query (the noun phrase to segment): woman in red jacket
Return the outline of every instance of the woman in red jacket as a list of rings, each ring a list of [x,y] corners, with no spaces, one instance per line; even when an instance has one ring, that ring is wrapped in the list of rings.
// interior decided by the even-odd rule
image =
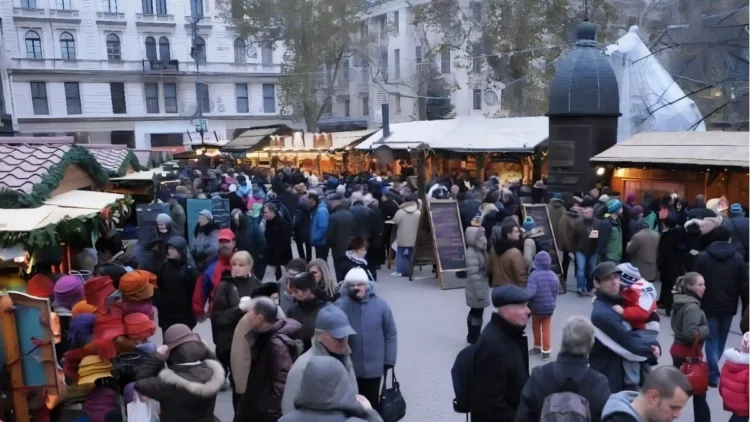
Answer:
[[[740,349],[728,349],[723,353],[726,360],[724,365],[721,370],[720,376],[719,391],[724,403],[724,409],[732,413],[729,422],[747,422],[749,414],[749,402],[750,398],[749,393],[748,380],[750,365],[749,363],[750,357],[748,350],[750,346],[750,332],[746,332],[743,337]]]

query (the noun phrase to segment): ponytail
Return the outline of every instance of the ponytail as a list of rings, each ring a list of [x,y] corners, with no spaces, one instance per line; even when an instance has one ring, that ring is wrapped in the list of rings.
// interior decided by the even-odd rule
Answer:
[[[689,272],[684,275],[677,278],[675,285],[671,293],[678,294],[683,294],[689,291],[701,275],[696,272]]]

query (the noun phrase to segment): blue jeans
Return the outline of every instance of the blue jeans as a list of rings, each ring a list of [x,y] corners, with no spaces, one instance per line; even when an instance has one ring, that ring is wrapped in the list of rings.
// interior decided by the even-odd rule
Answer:
[[[714,386],[718,384],[720,372],[718,363],[723,353],[731,326],[733,315],[729,314],[719,314],[721,315],[708,316],[707,319],[709,330],[709,336],[706,342],[706,358],[709,368],[709,383]]]
[[[595,252],[588,256],[582,252],[575,252],[576,272],[577,290],[593,290],[593,284],[592,273],[594,268],[597,264],[597,256]]]
[[[403,274],[408,274],[410,270],[411,255],[413,252],[414,247],[404,247],[398,246],[396,256],[396,272]]]

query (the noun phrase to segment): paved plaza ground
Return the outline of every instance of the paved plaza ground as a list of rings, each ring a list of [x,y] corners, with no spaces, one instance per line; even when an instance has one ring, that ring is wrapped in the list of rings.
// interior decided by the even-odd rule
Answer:
[[[384,270],[379,271],[378,293],[390,303],[396,320],[398,331],[398,357],[396,370],[407,405],[407,414],[402,422],[460,422],[465,420],[464,415],[454,413],[452,409],[453,395],[450,372],[456,353],[465,346],[467,308],[465,303],[463,290],[441,290],[437,278],[409,281],[405,278],[389,276],[390,271]],[[557,352],[563,320],[572,315],[590,315],[592,300],[569,293],[558,297],[558,305],[552,320],[553,358]],[[669,318],[662,315],[660,341],[664,352],[659,361],[661,365],[668,365],[672,362],[668,352],[673,340]],[[709,389],[708,402],[711,409],[712,421],[721,422],[728,420],[730,414],[723,410],[721,399],[716,389]],[[217,400],[216,414],[222,422],[231,422],[233,413],[230,394],[224,391]],[[738,347],[740,339],[737,316],[726,347]],[[211,342],[210,322],[204,322],[195,329],[207,342]],[[694,421],[691,401],[678,421],[685,422]],[[530,362],[533,367],[542,363],[540,358],[532,357]],[[485,322],[490,318],[491,308],[485,311]],[[530,322],[526,331],[531,342]],[[156,344],[161,344],[160,333],[157,333]],[[428,270],[420,275],[429,276]]]

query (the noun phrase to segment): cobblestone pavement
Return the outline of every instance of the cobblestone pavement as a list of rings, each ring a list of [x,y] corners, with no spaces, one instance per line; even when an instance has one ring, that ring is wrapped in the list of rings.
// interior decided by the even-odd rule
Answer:
[[[402,422],[460,422],[465,420],[464,415],[454,413],[452,409],[453,395],[450,372],[456,353],[465,346],[467,308],[465,303],[463,290],[440,290],[438,281],[434,278],[410,281],[405,278],[389,276],[390,271],[384,269],[379,271],[378,291],[390,304],[397,322],[398,334],[398,359],[396,369],[402,391],[407,403],[407,414]],[[557,352],[563,320],[572,315],[591,315],[591,298],[580,298],[571,293],[559,296],[557,308],[553,317],[552,330],[553,359]],[[673,339],[669,318],[662,315],[660,339],[664,352],[659,361],[661,365],[671,365],[671,360],[668,351]],[[708,398],[713,422],[725,422],[731,414],[724,411],[717,389],[709,389]],[[230,393],[220,393],[216,406],[216,414],[222,422],[231,422],[233,414]],[[739,347],[738,317],[736,317],[726,347]],[[204,322],[195,329],[208,343],[211,339],[210,323]],[[678,421],[683,422],[694,421],[691,401]],[[540,358],[531,357],[531,366],[542,364]],[[491,309],[487,309],[484,316],[485,322],[489,319]],[[161,344],[161,334],[157,333],[156,344]],[[526,331],[531,342],[530,321]],[[429,272],[425,271],[420,275],[429,276]]]

